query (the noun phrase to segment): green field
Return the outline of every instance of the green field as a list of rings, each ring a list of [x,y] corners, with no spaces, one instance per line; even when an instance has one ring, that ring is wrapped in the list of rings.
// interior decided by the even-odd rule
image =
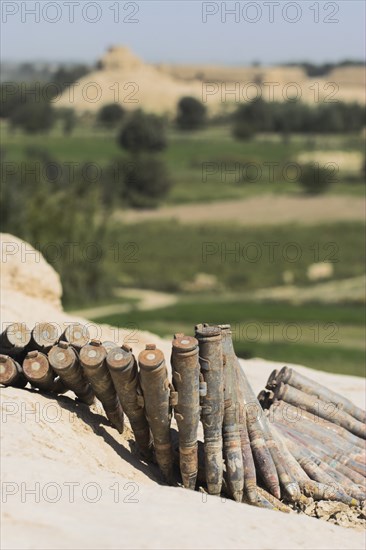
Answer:
[[[290,142],[285,142],[280,136],[270,135],[260,135],[255,139],[245,142],[234,140],[231,135],[229,127],[213,126],[196,132],[178,132],[172,129],[168,133],[168,148],[159,155],[166,164],[173,182],[173,186],[165,202],[169,204],[216,201],[226,199],[244,198],[265,193],[284,193],[301,195],[302,190],[297,180],[295,169],[288,164],[296,161],[300,153],[324,150],[326,162],[333,162],[335,158],[332,152],[337,151],[356,152],[363,153],[363,141],[361,136],[291,136]],[[48,151],[51,157],[60,162],[91,162],[99,164],[102,169],[117,158],[127,158],[127,154],[117,147],[115,133],[89,128],[77,128],[71,136],[65,136],[57,129],[46,136],[40,135],[31,136],[18,132],[9,132],[3,123],[0,128],[2,135],[2,142],[6,141],[5,152],[7,162],[21,162],[30,147]],[[335,176],[336,181],[330,189],[328,193],[361,195],[365,192],[361,172],[340,170]],[[272,163],[278,163],[275,167]]]
[[[213,224],[199,225],[183,225],[167,222],[151,222],[132,225],[116,225],[111,235],[108,258],[112,269],[118,268],[120,285],[168,291],[181,291],[185,283],[192,281],[198,272],[215,276],[217,292],[238,291],[242,292],[282,285],[284,272],[291,271],[295,285],[310,285],[306,273],[309,265],[320,262],[331,262],[334,270],[333,279],[343,279],[364,274],[365,248],[365,239],[362,223],[343,223],[305,227],[298,225],[287,225],[256,228]],[[121,251],[117,259],[114,253],[115,249]]]

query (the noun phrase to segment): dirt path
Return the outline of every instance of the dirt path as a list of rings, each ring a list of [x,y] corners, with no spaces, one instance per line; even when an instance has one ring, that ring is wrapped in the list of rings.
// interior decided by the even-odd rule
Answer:
[[[336,196],[308,197],[293,197],[273,195],[265,195],[260,197],[256,197],[240,200],[221,201],[207,204],[194,204],[178,206],[168,206],[153,210],[118,212],[117,216],[119,220],[129,223],[167,219],[173,219],[185,223],[214,222],[234,222],[245,226],[296,223],[311,225],[326,222],[351,221],[365,221],[365,203],[362,197]]]
[[[95,319],[111,315],[127,313],[133,309],[144,310],[151,310],[166,307],[174,304],[178,301],[178,297],[172,294],[164,293],[151,290],[146,290],[131,288],[126,289],[119,289],[115,292],[117,297],[122,298],[136,299],[138,301],[131,303],[119,303],[82,309],[69,312],[70,315],[83,316],[89,319]]]

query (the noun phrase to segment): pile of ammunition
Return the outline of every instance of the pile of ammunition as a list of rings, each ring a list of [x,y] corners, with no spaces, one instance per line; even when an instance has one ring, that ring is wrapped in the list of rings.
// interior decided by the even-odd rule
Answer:
[[[79,323],[72,323],[62,334],[51,323],[38,323],[31,332],[22,322],[10,325],[0,336],[0,384],[24,388],[28,383],[41,391],[61,394],[71,390],[81,402],[90,405],[98,398],[111,424],[122,434],[124,427],[124,414],[128,418],[141,458],[156,461],[165,480],[168,484],[180,483],[192,490],[198,488],[213,495],[226,495],[238,502],[246,502],[256,506],[289,512],[292,506],[308,502],[308,498],[335,500],[354,506],[365,500],[366,452],[366,414],[348,400],[287,367],[272,373],[264,390],[256,397],[235,354],[230,325],[196,325],[195,337],[178,334],[174,336],[170,361],[172,376],[171,381],[163,353],[151,344],[135,358],[129,346],[91,340],[87,328]],[[173,411],[178,429],[177,446],[171,424]],[[198,437],[200,420],[203,428],[203,444]]]

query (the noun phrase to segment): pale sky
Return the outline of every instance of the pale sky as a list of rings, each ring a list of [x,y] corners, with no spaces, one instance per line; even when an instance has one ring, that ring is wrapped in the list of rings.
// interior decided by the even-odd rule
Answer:
[[[365,23],[365,4],[363,0],[324,1],[302,0],[295,2],[284,1],[202,2],[198,0],[137,0],[133,2],[117,0],[73,0],[11,1],[1,0],[1,60],[6,61],[78,61],[92,63],[101,57],[108,47],[115,44],[126,45],[147,62],[247,64],[258,61],[264,64],[304,60],[318,63],[347,59],[364,59]]]

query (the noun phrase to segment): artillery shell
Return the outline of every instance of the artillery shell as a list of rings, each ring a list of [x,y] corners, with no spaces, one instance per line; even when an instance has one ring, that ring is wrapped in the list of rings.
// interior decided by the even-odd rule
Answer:
[[[278,457],[278,452],[274,453],[275,446],[268,421],[264,415],[259,403],[237,359],[236,361],[237,365],[238,377],[245,405],[247,410],[247,421],[248,431],[254,458],[258,468],[258,472],[266,486],[273,495],[279,499],[281,496],[279,472],[282,477],[282,484],[290,496],[294,496],[298,493],[298,488],[293,480],[289,480],[282,467],[277,471],[275,460],[279,463],[283,460]]]
[[[109,371],[120,402],[124,411],[130,422],[139,449],[146,458],[151,458],[152,454],[152,442],[149,425],[145,415],[143,404],[141,402],[141,391],[139,383],[138,370],[137,363],[132,351],[128,346],[118,347],[114,345],[113,349],[110,349],[106,358],[106,363]]]
[[[310,478],[319,483],[325,484],[333,488],[332,493],[326,498],[330,500],[338,500],[351,506],[358,506],[358,501],[347,493],[336,480],[317,465],[312,459],[311,453],[297,442],[286,436],[286,444],[293,455]]]
[[[12,323],[0,334],[0,353],[7,355],[14,359],[21,364],[26,354],[26,348],[30,341],[30,331],[25,323]]]
[[[199,343],[199,359],[202,376],[207,385],[207,394],[201,398],[201,420],[203,425],[206,473],[207,487],[209,494],[220,495],[223,481],[222,430],[224,411],[224,390],[222,342],[221,330],[217,327],[211,327],[203,325],[197,325],[195,335]]]
[[[173,477],[173,458],[170,432],[171,416],[171,411],[170,396],[172,388],[168,378],[168,374],[163,354],[154,344],[146,345],[146,349],[139,354],[138,361],[140,369],[140,381],[143,394],[146,415],[153,437],[156,459],[162,473],[166,480],[171,484]]]
[[[104,341],[103,340],[102,345],[106,351],[107,355],[112,349],[119,348],[120,350],[120,346],[116,343],[112,341]]]
[[[67,326],[61,338],[61,340],[65,341],[69,343],[78,351],[84,346],[88,344],[90,340],[90,336],[88,328],[80,323],[76,322]]]
[[[352,403],[352,402],[343,396],[292,369],[287,367],[283,367],[278,376],[278,382],[282,382],[296,388],[309,395],[314,396],[327,403],[332,403],[360,422],[364,424],[366,423],[366,412]]]
[[[28,346],[30,350],[37,350],[46,353],[59,341],[61,331],[57,325],[53,323],[48,323],[45,322],[41,323],[37,323],[31,332],[31,340],[29,346]]]
[[[354,452],[359,454],[362,458],[360,459],[364,462],[366,458],[365,443],[362,439],[352,434],[344,428],[309,412],[292,405],[291,404],[281,400],[277,400],[270,408],[270,415],[281,422],[282,418],[286,423],[290,423],[306,421],[312,424],[314,428],[322,432],[322,437],[329,437],[333,438],[337,437],[342,448],[346,445],[351,445],[357,447]]]
[[[177,422],[179,434],[179,457],[182,480],[184,487],[195,490],[198,470],[198,455],[197,434],[200,415],[200,365],[198,359],[198,342],[195,338],[181,334],[177,334],[173,340],[172,345],[171,365],[172,369],[173,385],[178,394],[178,401],[174,408],[174,414]]]
[[[288,506],[260,487],[257,488],[259,494],[263,497],[269,502],[277,509],[285,513],[291,513],[292,509]]]
[[[52,347],[48,354],[48,358],[51,366],[58,375],[66,387],[75,393],[76,396],[83,402],[89,405],[93,404],[94,400],[94,394],[90,385],[84,375],[79,363],[78,358],[76,353],[69,343],[61,340],[59,343]]]
[[[366,439],[366,425],[362,423],[344,411],[335,409],[329,410],[329,404],[286,384],[280,383],[276,388],[275,393],[276,399],[281,399],[294,405],[298,406],[345,428],[349,431],[361,438]]]
[[[22,368],[25,376],[32,385],[33,386],[38,388],[43,391],[57,393],[65,393],[67,389],[56,377],[55,373],[50,366],[47,356],[36,350],[29,352],[23,362]]]
[[[15,360],[10,357],[6,355],[0,355],[0,384],[7,386],[11,386],[19,388],[24,388],[27,384],[27,379],[25,378],[20,365]]]
[[[224,371],[224,409],[223,432],[223,450],[226,467],[229,489],[235,501],[241,502],[243,498],[244,480],[243,457],[242,457],[240,433],[239,429],[238,404],[239,399],[236,380],[236,358],[232,341],[232,334],[230,325],[219,325],[222,335],[222,344]]]
[[[279,371],[276,369],[272,371],[268,379],[266,384],[266,388],[269,390],[274,390],[278,382],[277,377],[278,379]]]
[[[105,364],[106,352],[100,341],[92,340],[90,344],[83,346],[80,351],[80,362],[86,376],[96,396],[101,403],[108,418],[113,426],[121,433],[123,432],[124,422],[123,413],[109,370]]]

